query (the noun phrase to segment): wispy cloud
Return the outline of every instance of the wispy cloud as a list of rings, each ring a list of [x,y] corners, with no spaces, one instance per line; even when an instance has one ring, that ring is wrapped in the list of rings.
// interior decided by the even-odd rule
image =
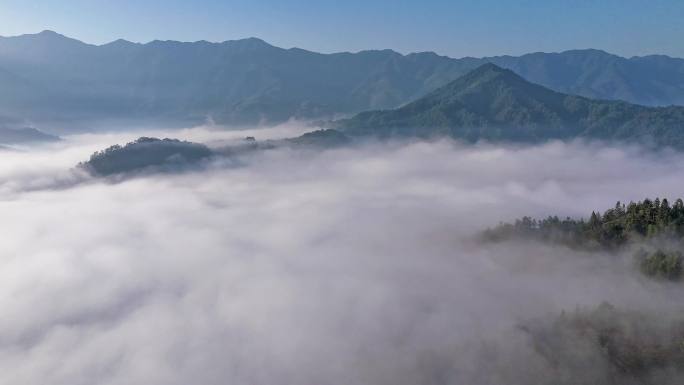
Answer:
[[[525,214],[585,215],[587,210],[611,207],[615,201],[681,194],[684,157],[677,154],[645,154],[634,148],[601,148],[583,143],[514,148],[483,146],[466,147],[449,141],[362,146],[314,153],[285,149],[264,152],[250,159],[248,167],[225,168],[218,164],[197,172],[148,176],[111,184],[90,180],[65,189],[31,189],[34,178],[58,178],[91,152],[114,143],[111,136],[74,137],[56,146],[23,153],[1,153],[0,246],[0,383],[43,384],[47,377],[52,384],[304,384],[340,384],[491,383],[526,384],[553,371],[516,328],[521,320],[605,301],[630,308],[662,310],[680,305],[684,288],[640,279],[627,260],[616,263],[606,255],[590,256],[547,246],[509,245],[480,246],[468,241],[473,234],[487,226]],[[188,131],[183,139],[213,140],[210,131]]]

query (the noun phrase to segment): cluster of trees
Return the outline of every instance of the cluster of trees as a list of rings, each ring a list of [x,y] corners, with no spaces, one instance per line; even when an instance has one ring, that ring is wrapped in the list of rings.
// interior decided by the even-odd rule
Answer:
[[[511,223],[503,223],[496,227],[485,232],[485,238],[495,241],[515,237],[526,237],[558,243],[563,243],[569,246],[583,248],[600,248],[604,249],[619,247],[634,240],[659,236],[667,236],[679,238],[684,238],[684,201],[677,199],[671,206],[668,200],[656,198],[655,200],[646,199],[639,202],[631,202],[626,205],[619,202],[612,208],[602,213],[593,211],[588,219],[573,219],[568,217],[564,219],[554,216],[539,220],[526,216]]]
[[[213,152],[206,146],[202,144],[166,138],[162,139],[146,137],[142,137],[132,142],[128,143],[124,146],[114,145],[104,150],[94,153],[87,162],[81,163],[80,166],[95,174],[103,176],[127,172],[136,171],[154,166],[159,167],[176,167],[180,164],[187,164],[196,162],[208,157],[212,156]]]
[[[682,277],[684,260],[683,254],[679,250],[671,251],[665,251],[658,248],[655,252],[649,253],[644,250],[640,250],[636,256],[640,268],[642,273],[648,276],[670,280],[678,280]]]
[[[317,131],[308,132],[296,138],[286,139],[287,142],[297,145],[318,148],[328,148],[344,146],[350,143],[351,139],[340,131],[333,129],[322,129]]]
[[[575,378],[572,383],[649,384],[674,383],[663,379],[680,378],[684,373],[684,319],[667,319],[661,315],[619,309],[608,303],[604,303],[594,308],[578,308],[571,312],[564,312],[555,318],[539,320],[521,325],[520,329],[527,333],[536,352],[549,361],[554,363],[559,373],[572,373],[576,376],[576,367],[597,367],[597,362],[605,365],[607,370],[596,373],[585,373],[586,377],[583,382]],[[558,383],[565,383],[559,379]]]
[[[592,212],[588,219],[561,218],[554,216],[539,220],[527,216],[517,220],[513,223],[503,223],[496,227],[485,231],[483,235],[484,240],[494,242],[520,238],[561,244],[577,249],[612,251],[630,244],[650,240],[684,240],[684,200],[678,199],[672,204],[666,199],[655,198],[655,200],[645,199],[639,202],[631,202],[626,205],[618,201],[614,208],[601,212]],[[672,279],[679,279],[683,276],[682,266],[684,258],[679,251],[657,249],[653,252],[640,251],[637,256],[642,272],[650,276]]]

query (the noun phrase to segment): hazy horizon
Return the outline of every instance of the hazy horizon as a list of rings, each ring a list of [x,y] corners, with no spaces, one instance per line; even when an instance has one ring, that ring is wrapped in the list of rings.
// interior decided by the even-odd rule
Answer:
[[[80,0],[65,3],[52,0],[38,4],[12,0],[0,3],[0,35],[17,35],[49,29],[92,43],[101,44],[121,38],[136,42],[159,40],[198,41],[222,41],[254,36],[282,47],[298,47],[325,53],[369,50],[389,48],[402,53],[429,51],[452,57],[474,56],[517,55],[533,52],[554,52],[590,47],[627,57],[660,54],[684,58],[684,49],[674,36],[684,36],[684,26],[679,22],[684,16],[684,4],[674,0],[657,0],[646,5],[639,1],[572,2],[532,0],[519,4],[489,0],[485,2],[447,2],[436,0],[424,3],[376,1],[339,3],[298,1],[282,4],[270,0],[262,2],[201,0],[188,5],[178,1],[162,2],[155,0],[117,2]]]
[[[675,59],[682,59],[684,57],[672,56],[660,53],[649,53],[641,55],[625,56],[603,49],[595,48],[590,46],[586,47],[579,47],[553,51],[537,51],[521,53],[517,55],[501,54],[486,56],[472,56],[474,55],[456,56],[442,55],[434,51],[419,51],[401,52],[391,47],[368,49],[363,49],[359,51],[331,51],[329,52],[317,51],[303,47],[294,46],[290,47],[278,46],[258,36],[252,36],[238,37],[225,40],[207,41],[209,40],[172,40],[161,38],[145,41],[132,41],[120,38],[106,42],[94,43],[79,39],[72,36],[68,36],[56,31],[47,29],[35,32],[24,33],[17,35],[0,35],[0,37],[6,38],[10,38],[39,35],[42,33],[54,33],[80,42],[88,45],[100,47],[123,40],[130,43],[144,45],[159,41],[170,41],[182,43],[198,43],[205,42],[213,44],[219,44],[229,42],[253,39],[262,41],[277,48],[288,49],[301,49],[309,52],[326,54],[357,53],[371,51],[381,51],[390,50],[405,56],[413,54],[428,53],[435,53],[441,56],[457,59],[467,58],[471,57],[476,58],[480,58],[504,56],[522,56],[543,53],[548,54],[563,53],[575,51],[601,51],[608,54],[629,59],[630,58],[635,58],[653,56],[666,56]]]

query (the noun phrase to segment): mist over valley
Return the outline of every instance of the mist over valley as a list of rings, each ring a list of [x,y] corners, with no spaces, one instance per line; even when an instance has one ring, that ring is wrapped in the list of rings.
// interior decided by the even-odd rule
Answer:
[[[199,1],[191,6],[153,0],[57,4],[50,0],[37,4],[9,1],[0,6],[0,327],[0,384],[51,384],[448,385],[682,385],[684,377],[684,59],[660,54],[682,52],[669,42],[682,28],[671,23],[684,9],[670,0],[638,7],[633,2],[572,4],[534,1],[513,7],[503,2],[423,4],[376,2],[229,2]],[[446,45],[460,55],[442,56],[430,51]],[[483,57],[468,57],[467,45]]]

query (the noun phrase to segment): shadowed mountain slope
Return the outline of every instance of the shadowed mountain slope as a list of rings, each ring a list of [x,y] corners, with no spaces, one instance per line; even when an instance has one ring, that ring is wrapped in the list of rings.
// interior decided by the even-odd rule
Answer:
[[[50,31],[37,34],[0,38],[0,114],[38,122],[65,122],[63,127],[72,128],[71,122],[114,119],[137,121],[145,120],[188,123],[202,122],[208,119],[224,124],[272,124],[292,118],[327,118],[366,110],[395,108],[419,98],[488,61],[512,69],[528,80],[562,92],[650,105],[684,104],[684,60],[659,55],[627,59],[596,50],[582,50],[559,53],[538,53],[514,57],[471,58],[453,59],[428,52],[403,55],[390,50],[321,54],[296,48],[283,49],[254,38],[219,43],[162,41],[140,44],[119,40],[100,46],[86,44]]]
[[[400,108],[392,110],[362,112],[353,118],[337,122],[336,127],[349,135],[385,137],[406,136],[426,137],[447,136],[473,141],[484,139],[498,141],[538,141],[552,139],[568,139],[580,137],[605,140],[638,141],[684,148],[684,107],[648,107],[617,101],[594,100],[588,98],[560,93],[527,81],[513,72],[491,64],[485,64],[458,79],[418,100]]]

